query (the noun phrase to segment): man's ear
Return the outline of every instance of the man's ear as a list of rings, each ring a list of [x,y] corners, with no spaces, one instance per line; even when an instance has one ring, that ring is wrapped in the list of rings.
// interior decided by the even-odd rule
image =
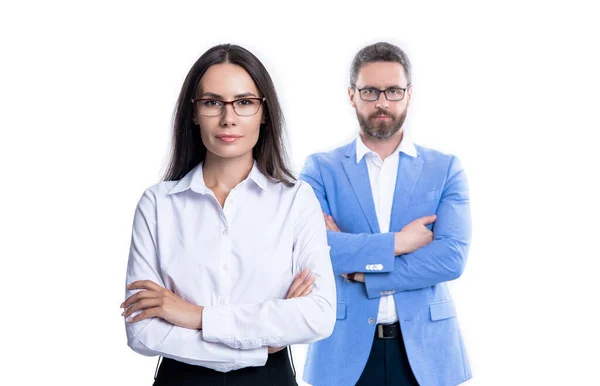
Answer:
[[[412,95],[413,87],[412,85],[409,85],[406,92],[407,94],[407,106],[410,103]]]
[[[348,87],[348,94],[350,101],[351,104],[353,108],[356,108],[355,98],[356,96],[355,88],[353,87]]]

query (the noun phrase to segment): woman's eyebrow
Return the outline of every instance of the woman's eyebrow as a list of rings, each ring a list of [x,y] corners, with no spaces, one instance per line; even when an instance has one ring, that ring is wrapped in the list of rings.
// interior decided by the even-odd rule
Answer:
[[[210,92],[206,92],[201,95],[201,98],[208,97],[214,98],[217,99],[223,99],[223,96],[220,95],[215,93]],[[250,92],[245,92],[247,93],[238,94],[234,96],[235,99],[239,98],[250,97],[257,97],[256,95]]]
[[[246,92],[248,93],[239,94],[234,97],[236,98],[253,97],[257,97],[256,95],[250,92]]]
[[[221,95],[209,92],[204,92],[206,93],[201,93],[203,94],[199,98],[210,97],[218,99],[223,99],[223,97]]]

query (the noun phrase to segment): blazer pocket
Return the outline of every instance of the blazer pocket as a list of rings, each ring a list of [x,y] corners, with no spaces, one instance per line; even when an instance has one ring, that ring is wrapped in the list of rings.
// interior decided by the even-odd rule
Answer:
[[[455,306],[452,300],[449,300],[441,302],[433,303],[429,305],[430,311],[430,316],[432,321],[441,320],[451,318],[456,316],[456,311]]]
[[[336,315],[336,319],[345,319],[346,317],[346,303],[344,302],[339,301],[337,302]]]

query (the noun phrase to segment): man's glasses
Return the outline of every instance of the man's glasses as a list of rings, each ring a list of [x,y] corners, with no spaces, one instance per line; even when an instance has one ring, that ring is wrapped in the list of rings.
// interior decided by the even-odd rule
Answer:
[[[394,87],[388,88],[384,90],[380,90],[375,88],[366,88],[360,89],[355,87],[359,93],[360,97],[363,101],[368,101],[370,102],[379,100],[380,93],[384,92],[385,98],[389,101],[399,101],[403,99],[410,84],[406,88]]]

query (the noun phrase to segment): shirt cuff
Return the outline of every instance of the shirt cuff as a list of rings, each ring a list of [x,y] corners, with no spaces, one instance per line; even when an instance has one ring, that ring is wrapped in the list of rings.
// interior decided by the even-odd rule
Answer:
[[[266,364],[268,357],[268,346],[264,346],[259,348],[255,349],[246,350],[238,349],[238,358],[235,363],[241,365],[244,367],[258,367],[263,366]]]
[[[383,273],[377,274],[369,273],[365,273],[364,277],[365,281],[365,285],[368,299],[371,299],[383,296],[395,294],[396,290],[389,290],[389,287],[392,273]]]
[[[234,339],[233,333],[234,329],[233,323],[233,319],[229,305],[224,305],[222,306],[205,306],[202,315],[202,331],[204,340],[210,342],[223,343],[229,346],[232,346]]]

